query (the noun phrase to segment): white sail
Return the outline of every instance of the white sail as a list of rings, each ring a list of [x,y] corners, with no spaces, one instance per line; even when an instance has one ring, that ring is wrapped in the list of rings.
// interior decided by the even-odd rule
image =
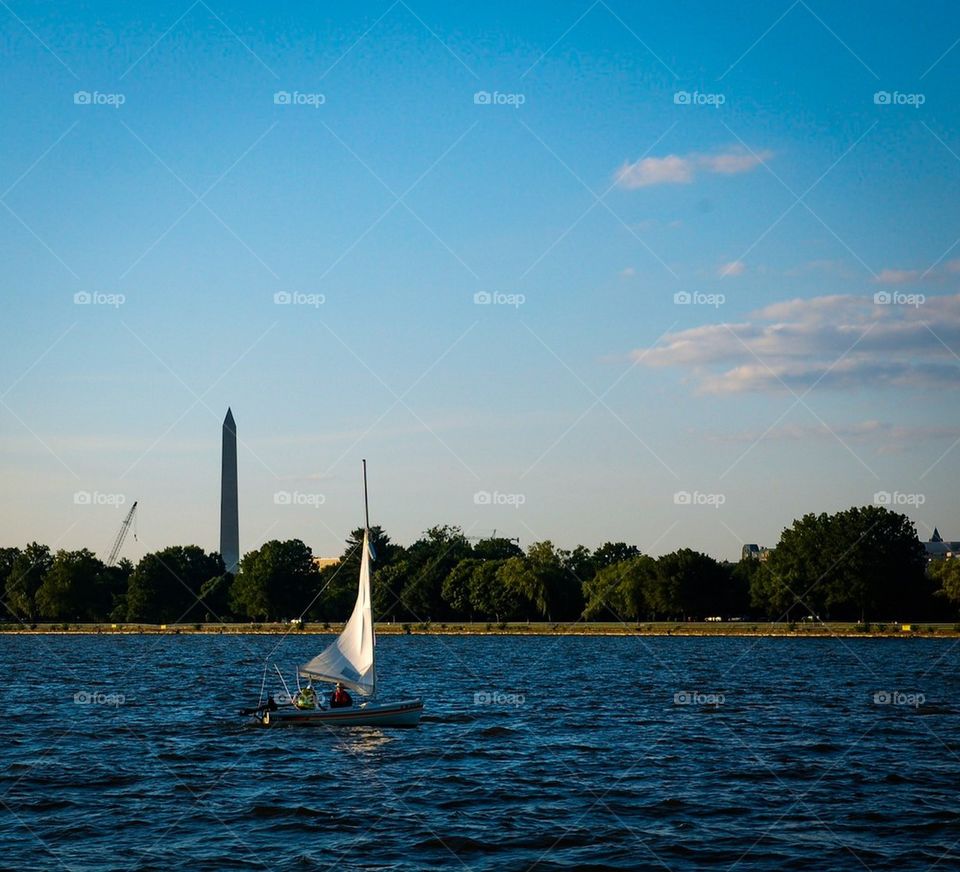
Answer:
[[[339,681],[349,688],[368,695],[375,692],[375,643],[372,613],[370,567],[371,549],[368,539],[369,532],[365,529],[363,542],[357,599],[352,613],[343,631],[337,639],[320,654],[300,668],[300,674],[311,679],[334,682]]]

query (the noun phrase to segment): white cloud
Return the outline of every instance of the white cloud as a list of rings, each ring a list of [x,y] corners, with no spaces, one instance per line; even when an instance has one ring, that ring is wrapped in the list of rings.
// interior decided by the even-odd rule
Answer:
[[[647,366],[683,368],[692,379],[701,393],[714,394],[791,390],[800,392],[816,385],[824,388],[897,387],[958,389],[960,380],[960,294],[927,298],[921,305],[875,304],[872,296],[837,295],[784,301],[759,309],[741,323],[704,325],[669,334],[655,347],[634,351],[633,357]]]
[[[627,267],[619,272],[619,276],[623,278],[627,278],[635,276],[636,272],[635,268],[631,267]]]
[[[750,171],[773,156],[773,152],[769,150],[750,152],[740,149],[732,149],[725,152],[709,155],[694,153],[683,155],[670,154],[664,157],[647,157],[632,163],[624,163],[615,175],[617,185],[628,190],[660,184],[687,184],[693,181],[698,172],[732,175]]]
[[[882,270],[876,277],[876,282],[884,284],[902,284],[916,282],[921,276],[920,270],[910,269],[894,269],[888,268]]]
[[[735,260],[722,265],[718,270],[718,277],[734,277],[742,275],[746,268],[745,262],[739,260]]]
[[[711,172],[723,174],[736,174],[750,171],[761,163],[773,158],[773,152],[769,150],[762,150],[759,152],[735,151],[709,156],[703,156],[699,158],[699,165]]]
[[[617,173],[617,184],[621,187],[632,189],[653,185],[671,183],[688,183],[693,180],[694,168],[689,158],[673,155],[669,155],[663,158],[644,158],[632,164],[624,164]]]

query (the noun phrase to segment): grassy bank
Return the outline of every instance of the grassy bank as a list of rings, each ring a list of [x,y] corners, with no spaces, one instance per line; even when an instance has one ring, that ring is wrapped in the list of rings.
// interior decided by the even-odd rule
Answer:
[[[938,623],[907,624],[887,623],[853,624],[849,622],[814,623],[728,622],[645,622],[637,624],[613,622],[579,622],[571,624],[540,622],[494,623],[489,622],[407,623],[388,622],[375,625],[380,635],[526,635],[533,636],[588,635],[703,636],[727,637],[731,636],[844,637],[887,637],[960,638],[960,624]],[[18,634],[121,635],[141,634],[154,635],[198,634],[203,635],[264,634],[333,634],[342,631],[343,624],[308,623],[300,624],[278,623],[201,623],[160,625],[128,623],[121,624],[41,623],[30,625],[8,623],[0,625],[0,633]]]

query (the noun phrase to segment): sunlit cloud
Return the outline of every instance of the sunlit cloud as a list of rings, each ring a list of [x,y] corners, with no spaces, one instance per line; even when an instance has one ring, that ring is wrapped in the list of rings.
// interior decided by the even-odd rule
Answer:
[[[718,276],[722,278],[725,277],[734,277],[742,275],[746,268],[744,261],[736,260],[723,264],[718,270]]]
[[[834,295],[784,301],[763,307],[740,323],[708,324],[668,334],[654,347],[633,351],[633,357],[646,366],[680,368],[702,394],[726,394],[765,391],[802,391],[814,386],[833,389],[876,388],[932,388],[956,390],[960,385],[960,295],[928,297],[883,292],[873,296]]]
[[[903,284],[915,282],[921,278],[921,271],[914,269],[894,269],[888,268],[883,270],[875,277],[877,282],[883,284]]]
[[[663,184],[690,184],[699,172],[729,175],[749,172],[774,155],[769,149],[754,152],[738,149],[732,149],[725,152],[709,155],[694,153],[683,155],[672,154],[662,157],[649,157],[623,164],[615,174],[616,185],[626,189],[632,189]]]

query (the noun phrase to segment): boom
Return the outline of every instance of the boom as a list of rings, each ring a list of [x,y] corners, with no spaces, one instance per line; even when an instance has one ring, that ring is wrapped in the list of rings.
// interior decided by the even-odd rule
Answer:
[[[128,532],[137,507],[137,501],[134,501],[120,528],[105,564],[107,566],[114,566],[118,554]]]

